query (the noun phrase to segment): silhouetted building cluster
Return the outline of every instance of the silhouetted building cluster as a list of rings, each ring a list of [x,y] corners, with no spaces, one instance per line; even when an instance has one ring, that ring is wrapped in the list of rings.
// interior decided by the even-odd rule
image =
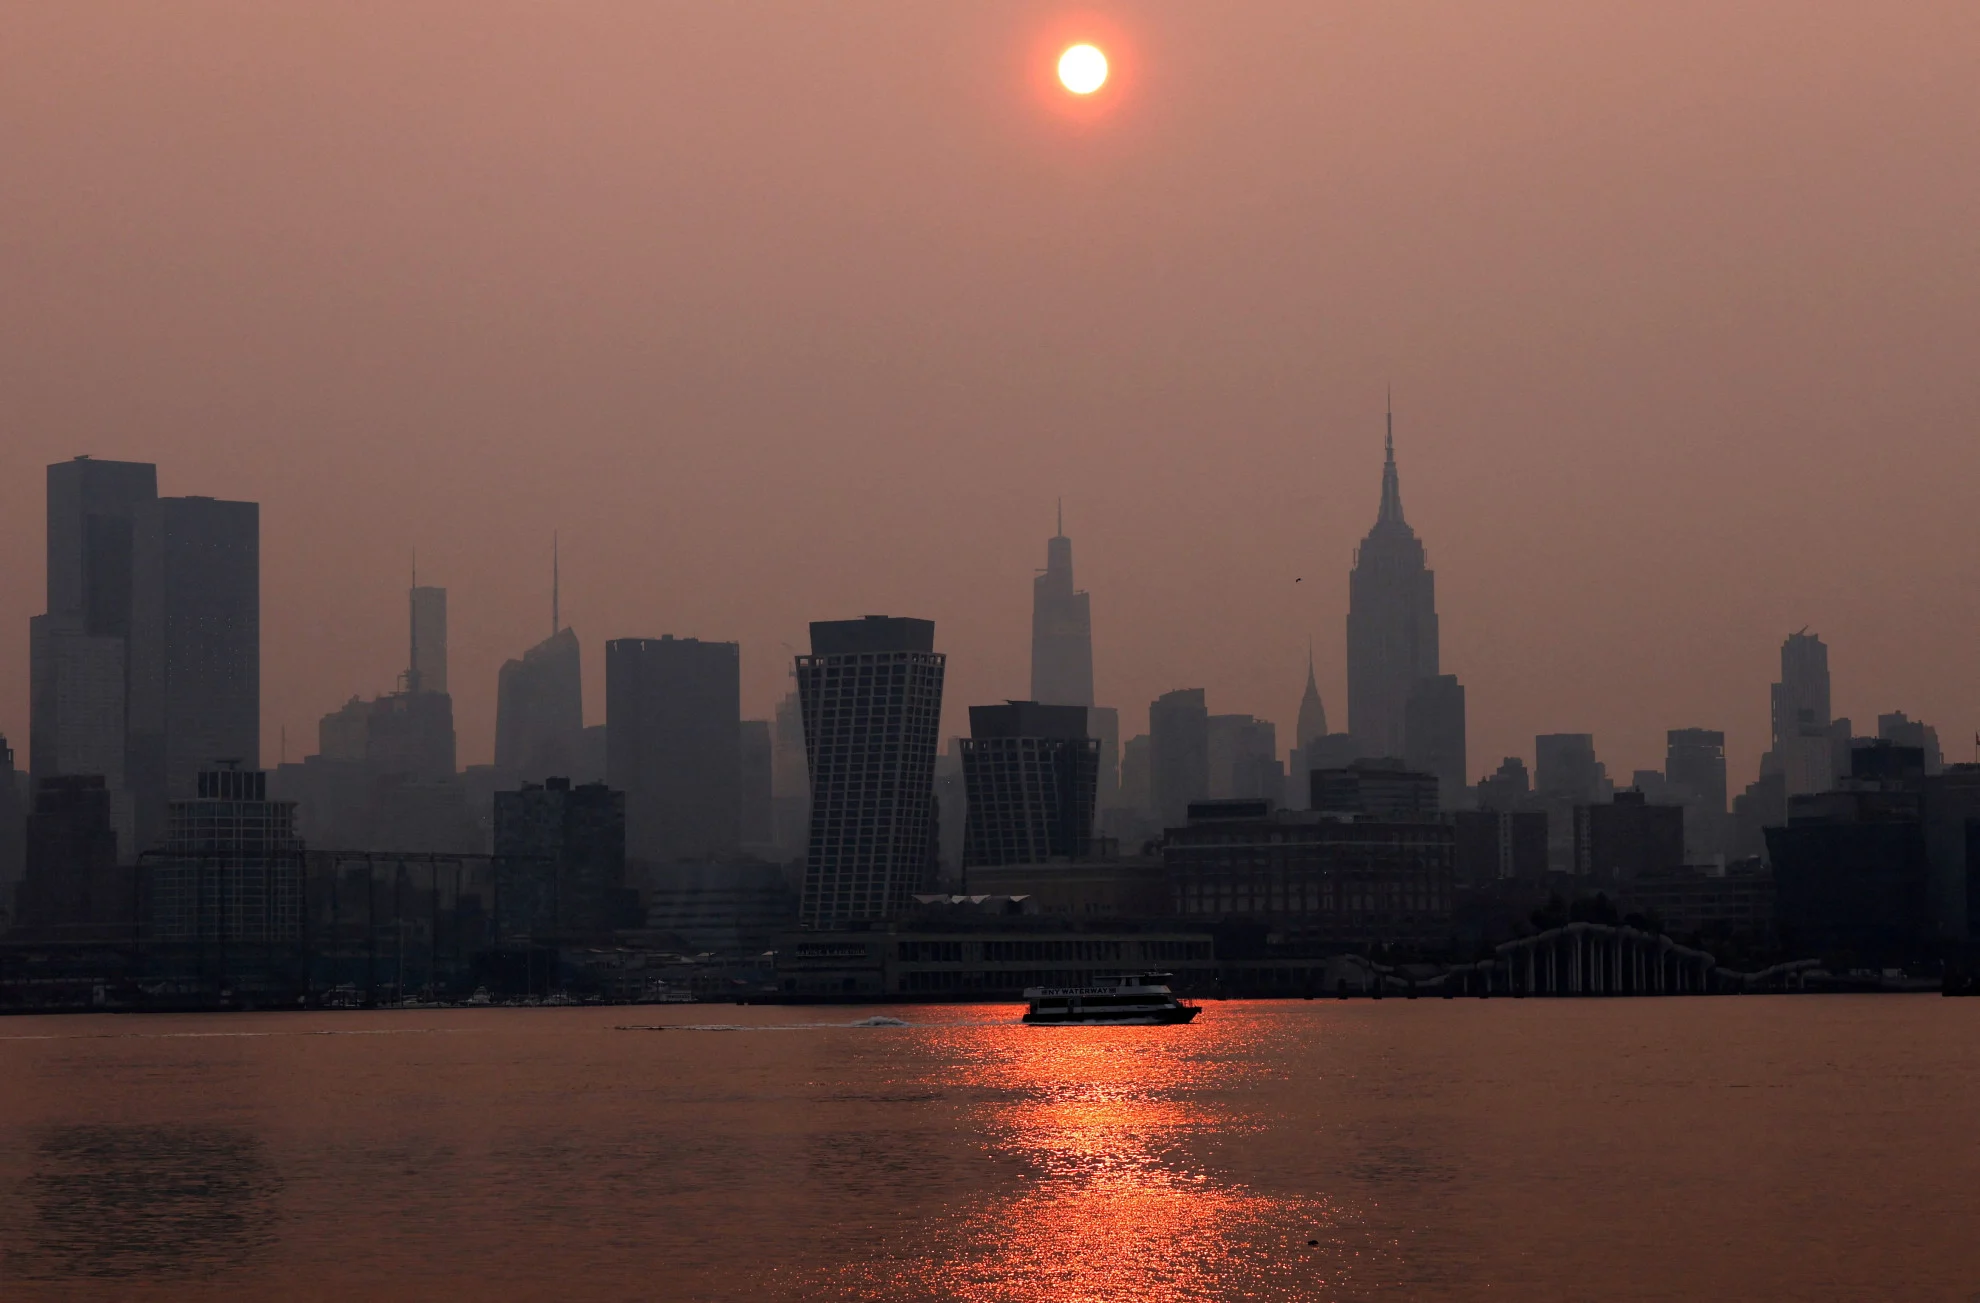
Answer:
[[[1590,733],[1549,733],[1471,782],[1465,686],[1442,666],[1434,571],[1404,511],[1390,417],[1376,519],[1353,555],[1345,633],[1346,731],[1331,730],[1311,651],[1289,747],[1268,718],[1213,710],[1204,688],[1170,690],[1148,704],[1146,731],[1123,737],[1120,709],[1098,704],[1090,595],[1077,587],[1062,515],[1033,586],[1029,699],[968,707],[969,736],[942,740],[944,666],[931,621],[880,616],[816,622],[771,718],[743,718],[739,644],[671,635],[606,640],[604,723],[586,725],[580,638],[562,619],[553,543],[550,634],[499,668],[493,763],[460,765],[448,660],[448,590],[414,580],[408,593],[407,661],[391,691],[353,696],[318,721],[315,753],[260,768],[258,507],[252,503],[159,496],[154,466],[80,458],[48,467],[47,610],[30,621],[30,735],[25,774],[0,738],[0,900],[11,944],[63,954],[80,990],[92,964],[150,992],[244,991],[269,1000],[299,984],[365,1001],[486,984],[536,993],[582,969],[600,990],[638,986],[645,963],[597,956],[678,948],[773,967],[786,995],[1001,992],[1022,976],[1079,975],[1116,956],[1288,967],[1316,981],[1331,954],[1448,954],[1573,920],[1715,938],[1747,955],[1809,952],[1874,967],[1966,951],[1980,922],[1980,766],[1946,765],[1935,729],[1898,711],[1880,715],[1873,739],[1832,715],[1827,645],[1805,628],[1784,640],[1758,778],[1735,793],[1721,729],[1670,728],[1662,767],[1612,777]]]

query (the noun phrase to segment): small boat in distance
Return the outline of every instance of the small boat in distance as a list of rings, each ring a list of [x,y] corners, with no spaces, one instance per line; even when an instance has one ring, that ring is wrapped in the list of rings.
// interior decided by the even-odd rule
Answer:
[[[1168,973],[1141,973],[1095,978],[1089,987],[1032,987],[1023,992],[1029,1008],[1022,1021],[1028,1024],[1145,1025],[1188,1023],[1200,1012],[1196,1005],[1179,999],[1170,991]]]

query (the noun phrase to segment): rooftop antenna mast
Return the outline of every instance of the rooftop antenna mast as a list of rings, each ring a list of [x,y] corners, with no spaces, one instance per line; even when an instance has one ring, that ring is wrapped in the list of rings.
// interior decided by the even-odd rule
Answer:
[[[553,530],[553,583],[552,596],[553,618],[552,636],[561,631],[560,608],[560,571],[558,534]]]

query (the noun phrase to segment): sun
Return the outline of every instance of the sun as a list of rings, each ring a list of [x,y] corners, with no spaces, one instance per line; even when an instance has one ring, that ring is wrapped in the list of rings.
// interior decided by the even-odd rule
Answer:
[[[1076,95],[1088,95],[1099,89],[1106,81],[1108,74],[1108,62],[1102,51],[1090,44],[1076,44],[1063,51],[1058,63],[1058,76],[1065,88]]]

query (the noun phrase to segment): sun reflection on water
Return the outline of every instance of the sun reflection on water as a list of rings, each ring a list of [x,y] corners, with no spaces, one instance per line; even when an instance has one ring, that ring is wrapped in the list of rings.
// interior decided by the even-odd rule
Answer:
[[[1311,1297],[1336,1285],[1334,1261],[1323,1261],[1307,1240],[1341,1219],[1341,1211],[1319,1199],[1269,1194],[1223,1178],[1199,1152],[1213,1136],[1227,1137],[1252,1127],[1233,1098],[1247,1069],[1214,1044],[1217,1035],[1201,1023],[1191,1028],[980,1028],[963,1044],[966,1080],[987,1099],[977,1121],[993,1157],[1017,1159],[1026,1173],[1017,1190],[980,1198],[931,1243],[905,1279],[866,1282],[896,1297],[946,1297],[989,1303],[1023,1299],[1074,1303],[1107,1300]]]

